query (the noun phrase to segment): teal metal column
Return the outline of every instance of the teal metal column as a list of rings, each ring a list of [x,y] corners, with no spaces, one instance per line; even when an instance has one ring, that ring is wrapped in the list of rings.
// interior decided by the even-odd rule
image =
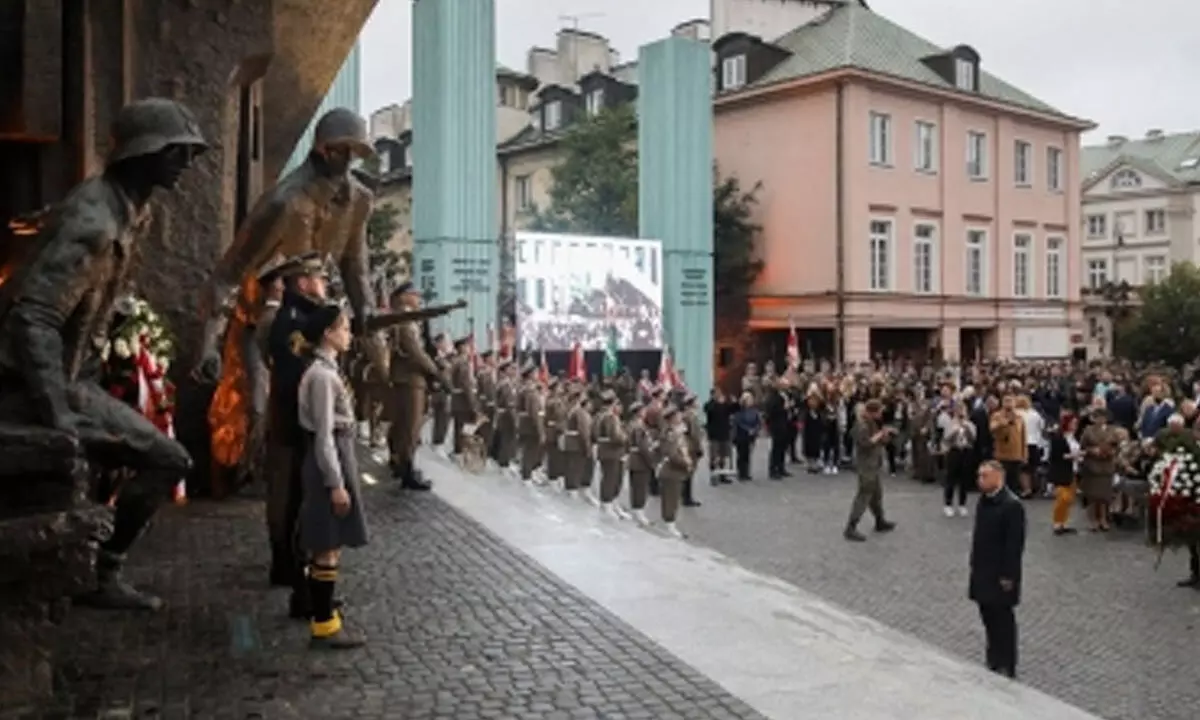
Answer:
[[[414,277],[429,303],[451,302],[464,297],[469,303],[468,310],[455,312],[434,325],[458,337],[474,331],[482,349],[486,342],[485,327],[496,316],[496,292],[498,285],[498,196],[494,0],[414,0],[413,27],[413,196]]]
[[[713,164],[711,58],[709,44],[685,38],[672,37],[640,48],[638,67],[639,233],[642,238],[661,240],[663,249],[663,295],[665,335],[678,368],[685,370],[685,381],[694,392],[705,395],[713,383]]]
[[[361,54],[360,45],[356,43],[345,60],[326,96],[324,97],[308,127],[298,142],[288,162],[281,173],[281,177],[294,169],[306,160],[311,149],[314,128],[318,119],[329,110],[339,107],[343,107],[361,114]]]

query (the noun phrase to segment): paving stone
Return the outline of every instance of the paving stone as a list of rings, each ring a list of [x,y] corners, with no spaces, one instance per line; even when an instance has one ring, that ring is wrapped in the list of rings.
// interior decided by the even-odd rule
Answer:
[[[378,485],[365,490],[372,545],[346,554],[340,592],[348,599],[347,624],[368,633],[369,647],[346,653],[310,653],[306,625],[285,618],[287,591],[265,588],[267,553],[261,501],[243,499],[166,509],[130,557],[129,580],[163,594],[170,606],[159,615],[105,614],[78,608],[69,618],[59,654],[60,699],[42,718],[201,718],[205,720],[399,718],[403,720],[497,718],[760,718],[757,713],[455,510],[429,494],[399,494]],[[668,689],[673,705],[662,699]]]
[[[967,600],[967,566],[973,518],[947,518],[941,515],[941,489],[900,478],[885,480],[884,506],[899,528],[885,537],[867,531],[868,543],[849,544],[840,537],[855,489],[855,477],[847,472],[836,476],[811,475],[796,467],[791,478],[775,483],[758,474],[753,482],[714,487],[698,479],[697,494],[704,506],[684,511],[679,524],[693,542],[713,548],[762,573],[781,578],[821,598],[915,636],[970,661],[982,663],[983,635],[976,607]],[[1173,586],[1186,572],[1186,554],[1167,554],[1156,572],[1155,554],[1136,531],[1057,537],[1050,533],[1050,502],[1034,499],[1026,504],[1028,525],[1022,605],[1018,609],[1021,681],[1110,720],[1195,720],[1200,706],[1200,687],[1194,667],[1200,640],[1200,593]],[[1073,521],[1084,528],[1082,511],[1075,509]],[[766,467],[765,452],[760,449],[756,467]]]

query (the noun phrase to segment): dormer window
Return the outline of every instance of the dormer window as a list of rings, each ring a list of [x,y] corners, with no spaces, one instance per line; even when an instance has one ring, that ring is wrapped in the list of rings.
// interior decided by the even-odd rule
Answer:
[[[725,58],[722,62],[722,90],[734,90],[743,87],[746,83],[746,55],[736,55]]]
[[[544,106],[543,111],[544,116],[543,121],[543,130],[547,132],[557,130],[561,126],[562,118],[562,109],[560,101],[556,100],[548,103]]]
[[[387,174],[390,170],[391,162],[391,151],[386,151],[379,154],[379,175]]]
[[[412,145],[407,145],[403,147],[402,152],[403,165],[407,168],[412,166]]]
[[[976,65],[970,59],[961,58],[955,58],[955,83],[958,88],[965,91],[972,92],[976,91]]]
[[[1141,186],[1141,176],[1133,170],[1125,169],[1113,176],[1111,184],[1114,189],[1133,189]]]
[[[597,88],[586,94],[586,111],[589,116],[596,116],[604,109],[604,88]]]

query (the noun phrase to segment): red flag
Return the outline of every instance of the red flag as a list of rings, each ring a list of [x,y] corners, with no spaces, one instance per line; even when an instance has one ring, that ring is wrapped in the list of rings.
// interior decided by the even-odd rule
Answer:
[[[545,386],[549,384],[550,374],[544,351],[543,349],[540,354],[539,381]]]
[[[657,376],[659,386],[666,391],[672,390],[675,386],[675,374],[673,364],[668,346],[664,345],[660,360],[660,365]]]
[[[787,345],[787,361],[790,367],[798,367],[800,362],[800,355],[798,334],[792,317],[789,314],[789,333]]]
[[[576,342],[572,348],[568,369],[568,378],[582,382],[586,382],[587,378],[586,366],[584,353],[580,343]]]

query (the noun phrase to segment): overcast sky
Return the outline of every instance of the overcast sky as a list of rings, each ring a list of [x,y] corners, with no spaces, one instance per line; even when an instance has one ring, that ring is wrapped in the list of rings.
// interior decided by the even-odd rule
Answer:
[[[1172,132],[1200,129],[1200,94],[1194,89],[1200,66],[1200,44],[1192,39],[1200,21],[1200,0],[901,0],[869,0],[870,8],[939,45],[970,44],[980,52],[984,69],[1067,113],[1092,120],[1100,126],[1084,142],[1099,142],[1106,134],[1122,134],[1136,138],[1152,127]],[[498,62],[522,70],[530,45],[553,46],[556,29],[574,24],[563,16],[578,16],[578,27],[607,36],[624,60],[636,58],[638,46],[664,37],[680,21],[709,15],[709,0],[496,0]],[[411,0],[381,0],[362,34],[362,96],[364,113],[407,99],[411,91]]]

